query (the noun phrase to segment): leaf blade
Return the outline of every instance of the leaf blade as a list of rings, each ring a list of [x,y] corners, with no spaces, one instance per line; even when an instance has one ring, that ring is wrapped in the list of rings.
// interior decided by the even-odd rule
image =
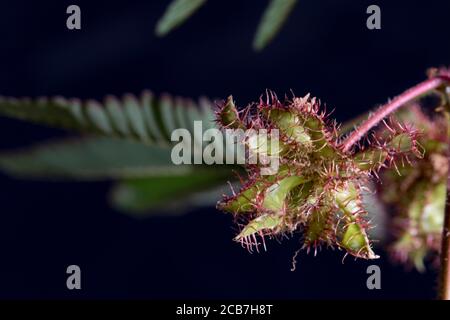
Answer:
[[[193,170],[193,166],[181,165],[177,166],[172,163],[170,156],[170,150],[157,147],[144,145],[139,143],[125,140],[108,138],[89,138],[85,139],[71,139],[60,142],[52,143],[20,151],[0,153],[0,170],[15,176],[58,179],[73,178],[82,180],[103,179],[130,177],[185,175]]]
[[[171,131],[176,128],[177,118],[181,111],[188,114],[186,121],[189,125],[187,129],[193,133],[193,120],[199,120],[209,124],[213,106],[211,102],[200,101],[202,106],[187,99],[177,98],[178,103],[172,103],[172,98],[166,94],[161,97],[161,101],[157,101],[150,92],[144,91],[139,98],[129,94],[125,95],[121,100],[112,96],[107,96],[102,103],[92,100],[84,102],[77,99],[67,99],[60,97],[50,98],[41,98],[34,100],[27,98],[19,99],[0,96],[0,115],[25,121],[91,134],[137,141],[150,145],[170,147],[174,143],[170,141]]]
[[[150,215],[171,213],[172,214],[184,214],[189,208],[207,205],[213,205],[223,192],[229,188],[224,182],[231,178],[230,172],[223,170],[193,170],[192,172],[182,176],[168,176],[145,178],[129,179],[119,182],[113,189],[110,195],[110,201],[113,207],[123,212],[128,213],[134,216],[144,217]]]
[[[266,47],[270,42],[277,34],[281,29],[281,28],[286,21],[294,7],[297,1],[298,0],[271,0],[263,15],[256,32],[253,43],[253,48],[257,51],[259,51]]]
[[[164,36],[187,20],[190,16],[194,14],[201,6],[205,4],[206,0],[175,0],[170,3],[162,17],[159,20],[156,26],[155,31],[156,35],[160,37]]]

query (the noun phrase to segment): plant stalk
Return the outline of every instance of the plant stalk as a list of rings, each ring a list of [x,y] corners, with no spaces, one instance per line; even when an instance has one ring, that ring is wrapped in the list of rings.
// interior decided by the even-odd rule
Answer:
[[[450,174],[447,181],[447,197],[443,230],[442,235],[442,240],[440,257],[441,261],[440,265],[439,284],[439,299],[444,300],[450,300],[450,205],[449,201],[450,191]],[[450,156],[449,158],[449,166],[450,164]]]
[[[450,103],[448,97],[444,91],[446,101],[445,106],[444,114],[446,118],[447,128],[447,161],[448,165],[447,180],[447,199],[445,209],[445,214],[441,242],[440,263],[439,286],[439,294],[438,298],[442,300],[450,300]]]
[[[381,121],[388,116],[399,109],[400,107],[441,86],[447,83],[450,83],[450,77],[442,75],[438,75],[420,83],[406,91],[378,109],[375,113],[364,122],[345,139],[341,145],[344,152],[348,152],[356,143]]]

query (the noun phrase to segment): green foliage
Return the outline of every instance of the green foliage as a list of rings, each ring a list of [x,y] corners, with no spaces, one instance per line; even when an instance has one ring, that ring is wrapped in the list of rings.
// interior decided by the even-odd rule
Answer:
[[[258,51],[259,51],[266,47],[278,33],[288,18],[295,5],[298,0],[271,0],[263,15],[257,29],[253,42],[253,48]],[[167,8],[164,14],[159,20],[155,29],[156,36],[164,36],[183,23],[201,7],[207,0],[173,0]]]
[[[150,91],[144,91],[139,98],[129,94],[120,99],[113,96],[106,97],[102,103],[92,100],[84,102],[77,99],[66,99],[61,97],[51,98],[42,98],[35,100],[0,97],[0,115],[65,129],[76,130],[83,133],[122,138],[142,142],[148,145],[169,146],[171,133],[174,128],[186,128],[192,132],[194,120],[202,121],[204,126],[210,128],[215,126],[212,102],[203,97],[198,104],[188,99],[174,98],[168,95],[163,95],[158,101]]]
[[[103,137],[99,138],[71,139],[42,145],[28,149],[11,152],[4,152],[0,154],[0,169],[13,175],[25,177],[62,179],[68,179],[91,180],[136,177],[179,175],[184,175],[193,171],[192,166],[173,165],[170,158],[170,149],[165,149],[153,146],[148,146],[137,142]]]
[[[207,0],[173,0],[167,8],[164,14],[160,19],[157,24],[155,31],[158,36],[164,36],[177,27],[185,21],[199,9]]]
[[[221,169],[207,170],[202,166],[174,165],[171,160],[171,147],[173,143],[169,140],[172,130],[183,127],[193,133],[195,121],[202,121],[203,130],[216,127],[212,102],[203,97],[198,104],[189,99],[164,95],[158,100],[148,90],[138,97],[128,94],[121,99],[111,96],[106,97],[102,103],[91,100],[84,102],[77,99],[54,98],[26,99],[0,97],[0,115],[65,129],[73,130],[90,136],[80,139],[72,139],[43,144],[35,147],[0,153],[0,170],[15,176],[31,178],[92,180],[105,179],[125,179],[113,190],[112,203],[122,210],[141,213],[161,204],[170,197],[178,196],[180,201],[203,190],[223,185],[230,178],[229,172]],[[200,201],[197,196],[196,203]]]
[[[249,176],[240,191],[220,201],[217,208],[234,214],[242,230],[235,239],[251,250],[261,244],[266,248],[264,238],[283,236],[301,230],[303,234],[304,248],[316,250],[322,246],[337,246],[353,256],[368,259],[376,259],[369,233],[370,225],[362,199],[364,190],[371,180],[372,175],[381,177],[381,194],[383,199],[398,209],[392,221],[395,230],[391,253],[399,260],[423,270],[425,258],[439,251],[446,199],[448,170],[447,152],[448,148],[447,120],[439,116],[431,118],[416,106],[385,122],[383,126],[369,135],[365,142],[348,150],[340,146],[340,138],[356,123],[361,121],[360,117],[340,128],[327,118],[316,99],[307,96],[281,102],[269,91],[266,98],[239,111],[230,95],[215,114],[210,100],[201,99],[198,104],[186,99],[164,95],[158,100],[147,90],[139,97],[127,94],[120,100],[110,95],[102,102],[60,98],[20,99],[0,97],[0,115],[80,132],[89,136],[45,144],[34,148],[0,153],[0,170],[21,177],[94,180],[99,179],[119,179],[109,198],[114,207],[140,217],[155,211],[181,213],[198,204],[210,204],[229,178],[229,171],[222,167],[173,165],[170,156],[172,143],[170,137],[173,129],[184,128],[193,133],[195,120],[202,121],[203,131],[211,128],[254,129],[279,130],[281,142],[276,146],[271,146],[272,137],[265,137],[262,142],[257,136],[247,136],[242,142],[248,149],[248,155],[260,158],[279,157],[280,165],[278,172],[268,176],[261,174],[262,162],[244,166]]]
[[[261,50],[274,38],[288,18],[295,5],[298,0],[270,0],[270,4],[265,11],[259,25],[254,39],[253,46],[255,50]]]
[[[146,216],[149,212],[152,213],[156,212],[166,214],[178,214],[185,213],[191,206],[208,204],[209,205],[215,204],[217,198],[224,192],[225,186],[225,182],[231,178],[228,170],[215,169],[209,168],[203,168],[194,170],[184,175],[162,175],[153,177],[128,179],[117,184],[114,188],[111,194],[111,199],[112,203],[115,207],[138,216]],[[218,185],[224,185],[216,193],[214,191]]]

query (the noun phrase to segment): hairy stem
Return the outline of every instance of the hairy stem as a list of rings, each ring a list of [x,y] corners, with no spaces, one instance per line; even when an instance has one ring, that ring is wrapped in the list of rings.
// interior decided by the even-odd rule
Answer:
[[[442,235],[441,254],[440,272],[440,276],[439,283],[440,281],[439,292],[439,299],[444,300],[450,300],[450,210],[449,197],[450,193],[449,189],[450,183],[450,174],[447,183],[447,198],[444,223]]]
[[[444,113],[446,118],[447,128],[447,147],[448,145],[447,154],[448,167],[447,178],[447,199],[445,209],[445,213],[441,244],[440,263],[439,286],[439,299],[444,300],[450,300],[450,200],[450,132],[450,104],[447,98],[446,101],[446,109]]]
[[[381,121],[388,116],[399,109],[402,106],[433,90],[438,88],[447,83],[450,83],[450,77],[442,75],[438,75],[420,83],[406,91],[378,109],[375,113],[364,122],[345,139],[341,145],[344,152],[348,151],[364,136],[375,126]]]

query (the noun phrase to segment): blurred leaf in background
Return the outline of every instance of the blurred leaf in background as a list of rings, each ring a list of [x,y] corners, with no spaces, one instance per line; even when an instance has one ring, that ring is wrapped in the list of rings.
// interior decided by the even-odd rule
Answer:
[[[164,14],[158,22],[156,27],[155,32],[158,36],[164,36],[187,20],[190,16],[194,14],[207,0],[173,0],[167,8]]]
[[[253,43],[253,48],[259,51],[266,47],[278,33],[281,29],[283,25],[287,20],[297,1],[298,0],[271,0],[269,5],[265,11],[257,29]]]
[[[87,137],[52,142],[22,150],[8,151],[0,153],[0,170],[15,176],[38,179],[119,180],[111,195],[111,203],[123,211],[142,214],[153,208],[161,208],[161,204],[178,212],[185,212],[190,206],[214,203],[221,195],[210,195],[214,190],[222,188],[231,176],[229,168],[221,167],[209,168],[203,165],[174,165],[171,158],[171,148],[174,144],[170,138],[172,131],[179,128],[187,129],[193,136],[194,121],[201,121],[204,130],[216,127],[213,105],[207,98],[201,98],[197,104],[191,100],[166,94],[157,100],[148,90],[138,97],[128,94],[121,99],[111,96],[105,97],[103,104],[93,100],[84,102],[77,99],[54,98],[20,99],[0,97],[0,115],[50,126],[72,130],[87,135]],[[194,142],[203,146],[204,142],[194,136]]]
[[[270,0],[269,4],[265,10],[257,29],[253,42],[253,48],[258,51],[264,49],[280,31],[283,25],[287,20],[295,5],[298,0]],[[155,32],[157,36],[164,36],[182,24],[200,8],[207,0],[173,0],[167,8],[165,12],[156,25]]]

